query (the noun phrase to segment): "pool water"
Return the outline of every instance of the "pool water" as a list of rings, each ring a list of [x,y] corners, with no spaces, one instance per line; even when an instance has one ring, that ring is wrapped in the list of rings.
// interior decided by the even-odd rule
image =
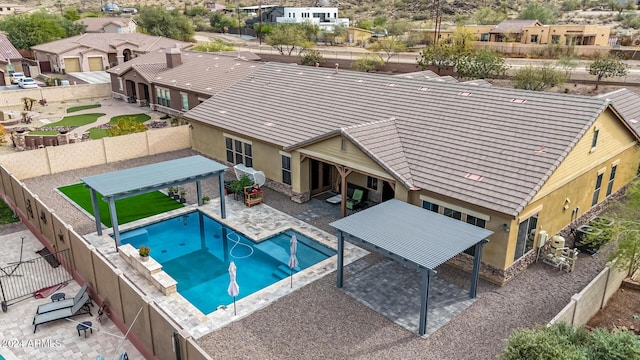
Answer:
[[[335,250],[327,247],[293,230],[288,230],[258,243],[255,243],[240,233],[220,223],[198,211],[190,213],[122,233],[121,238],[122,244],[130,244],[136,248],[145,245],[151,248],[151,256],[163,266],[163,270],[177,281],[177,291],[204,314],[215,311],[220,305],[230,305],[234,299],[227,294],[229,282],[228,268],[230,261],[234,261],[237,268],[237,281],[241,291],[236,299],[241,299],[290,276],[290,270],[288,266],[290,238],[294,233],[298,241],[297,250],[298,267],[293,270],[294,274],[336,254]]]

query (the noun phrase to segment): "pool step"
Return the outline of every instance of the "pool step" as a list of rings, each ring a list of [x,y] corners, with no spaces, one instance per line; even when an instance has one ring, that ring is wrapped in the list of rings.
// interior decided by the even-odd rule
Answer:
[[[288,278],[291,274],[289,267],[285,265],[280,265],[272,274],[280,279]],[[299,271],[300,271],[299,267],[295,267],[293,272],[295,273]]]
[[[263,252],[271,257],[275,258],[275,259],[284,264],[287,264],[289,259],[289,253],[283,248],[277,245],[270,241],[264,241],[260,243],[255,245],[254,244],[254,248]]]

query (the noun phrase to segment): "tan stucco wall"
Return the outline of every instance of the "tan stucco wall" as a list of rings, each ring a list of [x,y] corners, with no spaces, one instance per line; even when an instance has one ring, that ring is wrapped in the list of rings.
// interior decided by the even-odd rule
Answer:
[[[26,97],[38,99],[44,97],[49,102],[59,102],[75,100],[101,98],[107,98],[111,96],[111,84],[83,84],[81,85],[49,87],[44,87],[33,89],[26,89],[2,91],[2,101],[0,101],[0,109],[13,110],[19,113],[22,108],[22,98]],[[20,108],[15,108],[17,106]]]

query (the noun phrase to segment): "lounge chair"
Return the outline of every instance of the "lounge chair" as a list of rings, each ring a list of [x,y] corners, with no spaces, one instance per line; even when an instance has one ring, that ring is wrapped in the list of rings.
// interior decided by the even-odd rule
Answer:
[[[71,307],[64,308],[35,315],[33,321],[34,329],[34,333],[36,332],[37,326],[45,323],[84,314],[88,314],[92,316],[90,309],[91,300],[88,293],[85,292],[83,296]]]
[[[40,314],[48,312],[71,307],[81,299],[83,295],[87,293],[87,287],[89,283],[85,282],[79,292],[72,299],[68,299],[60,301],[43,304],[39,306],[36,313]]]
[[[354,210],[360,207],[361,207],[364,193],[363,190],[359,189],[355,189],[351,198],[347,199],[346,206],[347,209]]]

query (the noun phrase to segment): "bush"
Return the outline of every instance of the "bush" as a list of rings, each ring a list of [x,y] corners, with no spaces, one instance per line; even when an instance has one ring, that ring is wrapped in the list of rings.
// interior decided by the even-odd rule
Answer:
[[[317,62],[318,64],[323,61],[323,57],[320,51],[313,49],[305,49],[301,54],[301,60],[300,64],[303,65],[307,65],[314,66]]]
[[[375,70],[380,67],[384,65],[384,61],[378,56],[372,55],[367,55],[351,63],[351,69],[358,71],[367,72]]]

